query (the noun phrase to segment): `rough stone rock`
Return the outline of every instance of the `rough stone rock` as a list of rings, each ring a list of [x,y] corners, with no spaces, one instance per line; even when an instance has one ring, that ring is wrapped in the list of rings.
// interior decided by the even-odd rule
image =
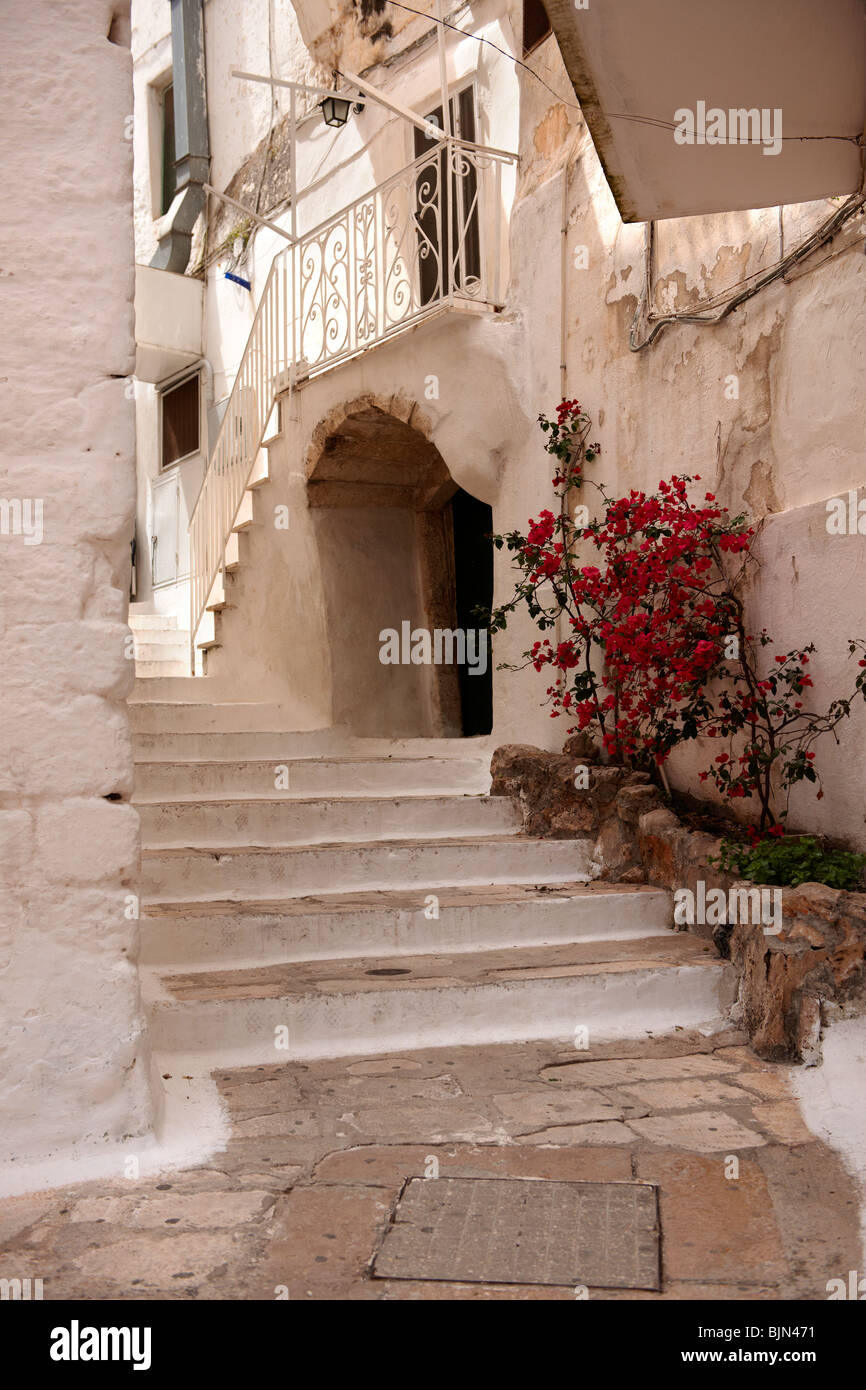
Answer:
[[[568,736],[563,746],[563,754],[579,762],[589,763],[599,760],[599,750],[585,731]]]
[[[602,879],[623,883],[644,882],[674,890],[722,889],[757,887],[715,867],[722,841],[708,833],[687,830],[645,773],[592,761],[596,755],[585,735],[574,735],[560,755],[528,745],[506,745],[496,750],[492,759],[493,795],[512,795],[520,805],[525,833],[542,837],[594,836],[593,858]],[[866,1004],[866,894],[845,892],[817,883],[782,890],[781,931],[767,934],[760,923],[695,924],[685,929],[714,942],[720,955],[731,960],[739,976],[738,1015],[759,1057],[815,1064],[820,1058],[820,1034],[831,1004],[850,1011]],[[575,785],[575,769],[586,766],[586,786]]]
[[[553,754],[528,745],[505,745],[494,752],[491,767],[492,780],[491,795],[510,795],[518,800],[523,814],[525,834],[555,838],[582,837],[596,829],[598,817],[595,805],[586,790],[578,790],[574,784],[576,760],[564,754]]]

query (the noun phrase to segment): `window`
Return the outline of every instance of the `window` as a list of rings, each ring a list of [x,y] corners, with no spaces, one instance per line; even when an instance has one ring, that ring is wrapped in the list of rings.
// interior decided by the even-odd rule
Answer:
[[[542,0],[524,0],[523,11],[523,56],[525,57],[550,35],[552,31],[550,21]]]
[[[422,306],[448,294],[452,288],[472,291],[479,284],[481,268],[477,175],[476,167],[467,163],[464,172],[446,174],[447,156],[443,151],[435,162],[422,166],[416,179],[417,197],[416,222],[419,240],[420,299]],[[449,100],[451,131],[454,136],[470,143],[477,142],[473,89],[470,85]],[[416,126],[414,134],[416,159],[431,150],[429,138]],[[425,118],[442,129],[444,125],[442,106],[424,114]]]
[[[176,192],[176,174],[175,163],[176,159],[173,85],[169,84],[163,91],[162,102],[162,177],[161,214],[165,214],[170,207]]]
[[[179,460],[199,451],[200,443],[200,377],[197,373],[161,393],[162,468],[166,469]]]

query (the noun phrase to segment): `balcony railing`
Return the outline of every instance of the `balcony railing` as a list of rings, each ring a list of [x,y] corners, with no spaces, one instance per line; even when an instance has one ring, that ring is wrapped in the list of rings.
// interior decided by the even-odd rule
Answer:
[[[503,173],[516,157],[448,137],[392,177],[286,247],[272,263],[190,523],[192,649],[212,589],[277,396],[291,386],[392,337],[445,307],[472,304],[499,307],[503,293]]]

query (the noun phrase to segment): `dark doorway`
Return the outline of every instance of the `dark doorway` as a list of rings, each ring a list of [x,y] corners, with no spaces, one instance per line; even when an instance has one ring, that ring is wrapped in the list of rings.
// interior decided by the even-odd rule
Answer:
[[[492,508],[459,489],[450,502],[453,522],[457,627],[466,632],[484,627],[484,621],[479,618],[478,609],[489,614],[493,596],[493,546],[490,538],[493,527]],[[466,663],[458,666],[463,735],[467,737],[490,734],[492,727],[492,656],[488,634],[484,632],[479,640],[485,642],[486,667],[482,675],[478,661],[474,675]]]

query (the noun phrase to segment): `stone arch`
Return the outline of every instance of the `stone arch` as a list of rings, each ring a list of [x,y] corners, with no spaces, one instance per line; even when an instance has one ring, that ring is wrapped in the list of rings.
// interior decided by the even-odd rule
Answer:
[[[408,633],[456,631],[460,554],[455,557],[453,499],[463,495],[431,437],[431,421],[413,400],[364,394],[333,408],[313,430],[305,461],[307,497],[317,539],[329,630],[334,723],[346,724],[360,734],[392,736],[453,736],[490,730],[465,726],[467,664],[388,661],[383,632],[398,633],[402,658],[409,655]],[[483,655],[471,645],[469,652],[480,668]],[[471,718],[478,724],[477,698]],[[490,682],[487,670],[479,679]]]

